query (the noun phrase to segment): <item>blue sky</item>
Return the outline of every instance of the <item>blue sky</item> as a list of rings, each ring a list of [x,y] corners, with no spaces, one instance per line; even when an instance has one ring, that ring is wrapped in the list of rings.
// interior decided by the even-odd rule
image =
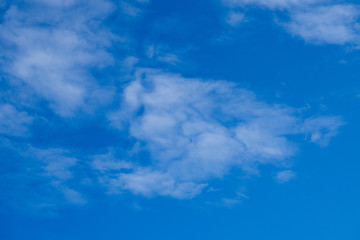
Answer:
[[[217,0],[203,1],[125,0],[108,0],[86,1],[82,0],[3,0],[0,4],[0,228],[0,240],[28,239],[258,239],[331,240],[360,238],[359,142],[360,70],[360,6],[356,1],[316,0]]]

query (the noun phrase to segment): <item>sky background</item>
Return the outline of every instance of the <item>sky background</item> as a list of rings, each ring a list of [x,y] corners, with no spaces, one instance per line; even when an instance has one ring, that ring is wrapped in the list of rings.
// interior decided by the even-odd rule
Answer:
[[[0,240],[115,239],[207,239],[360,240],[360,174],[359,150],[360,116],[357,110],[360,106],[360,6],[357,1],[315,0],[212,0],[205,1],[124,0],[62,0],[0,0]]]

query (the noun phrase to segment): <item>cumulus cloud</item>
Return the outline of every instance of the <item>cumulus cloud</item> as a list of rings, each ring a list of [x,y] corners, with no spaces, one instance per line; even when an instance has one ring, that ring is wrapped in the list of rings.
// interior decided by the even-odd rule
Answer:
[[[243,174],[257,174],[257,166],[261,164],[283,165],[298,151],[296,143],[289,140],[289,135],[300,135],[309,141],[325,147],[343,123],[340,118],[330,116],[304,117],[302,111],[283,105],[270,104],[257,100],[255,94],[226,81],[206,81],[199,79],[190,79],[177,75],[149,69],[141,69],[136,72],[136,79],[124,87],[120,109],[108,115],[111,125],[126,135],[124,142],[129,145],[120,157],[112,152],[93,156],[74,157],[74,153],[60,147],[31,147],[31,142],[12,148],[19,156],[22,166],[15,169],[26,181],[20,182],[25,189],[37,181],[50,196],[54,190],[69,202],[83,205],[86,201],[78,187],[84,176],[90,179],[93,175],[113,193],[126,191],[145,196],[168,196],[180,199],[196,197],[209,185],[210,180],[223,178],[234,168],[242,170]],[[115,35],[101,24],[115,11],[115,3],[106,0],[96,1],[72,0],[61,1],[31,0],[8,3],[0,25],[2,79],[8,80],[10,86],[15,86],[28,94],[28,106],[44,110],[46,105],[61,117],[73,117],[79,109],[84,109],[93,103],[108,102],[113,92],[102,86],[101,79],[94,79],[93,71],[112,64],[113,59],[109,50],[121,37]],[[315,9],[302,12],[289,10],[293,19],[286,26],[292,33],[305,37],[307,28],[317,29],[320,35],[306,37],[313,42],[324,32],[335,24],[339,25],[331,34],[342,28],[343,23],[354,23],[357,12],[350,13],[350,18],[345,14],[349,8],[331,13],[338,21],[311,20],[315,25],[305,22],[314,15],[326,15],[328,8],[317,14]],[[0,135],[27,136],[29,126],[35,119],[16,105],[0,104]],[[180,56],[158,45],[152,45],[147,48],[147,58],[172,65],[181,63]],[[231,2],[234,7],[253,4],[273,9],[283,9],[292,6],[305,6],[298,1],[282,1],[240,0]],[[138,17],[142,12],[140,6],[148,0],[126,0],[117,2],[120,11],[131,17]],[[131,56],[120,60],[123,71],[131,75],[141,59]],[[233,8],[225,20],[229,25],[236,26],[245,20],[243,13]],[[348,43],[352,41],[356,26],[353,33],[346,32],[333,43]],[[1,177],[1,184],[9,184],[10,176]],[[280,178],[285,179],[290,174],[279,174]],[[14,142],[4,136],[9,146]],[[224,202],[231,205],[231,201],[224,198]],[[12,97],[16,103],[18,95]]]
[[[216,81],[203,81],[199,79],[188,79],[174,74],[170,74],[149,70],[139,70],[138,79],[129,84],[125,89],[122,107],[118,112],[111,114],[109,118],[114,126],[122,130],[128,130],[130,135],[140,145],[138,152],[146,152],[150,155],[151,163],[145,166],[135,162],[131,171],[124,172],[120,171],[106,181],[111,187],[129,191],[147,196],[159,195],[180,198],[190,198],[200,193],[210,179],[223,177],[234,167],[241,169],[247,174],[256,174],[256,166],[260,164],[283,164],[296,153],[297,149],[296,145],[288,139],[289,135],[301,135],[310,136],[310,141],[321,144],[326,144],[330,138],[336,134],[338,129],[343,123],[339,118],[326,116],[307,118],[301,117],[301,112],[288,106],[267,104],[257,100],[253,93],[228,82]]]
[[[81,0],[63,1],[56,1],[34,0],[26,3],[26,10],[15,5],[10,5],[3,17],[0,30],[1,48],[5,59],[2,70],[10,76],[12,85],[24,85],[41,99],[47,101],[52,109],[61,116],[70,116],[78,109],[99,96],[98,85],[91,76],[90,69],[107,65],[111,63],[112,59],[105,48],[109,47],[114,36],[105,28],[98,27],[101,23],[113,10],[113,5],[106,0],[85,2]]]
[[[359,6],[355,4],[332,4],[332,1],[298,0],[223,0],[224,4],[229,7],[233,8],[251,6],[260,7],[264,9],[269,9],[273,11],[278,11],[285,12],[289,18],[287,22],[277,21],[280,25],[284,26],[287,31],[292,34],[298,36],[311,43],[320,44],[350,44],[358,46],[360,33],[359,20],[360,15]]]
[[[137,69],[136,78],[124,88],[120,109],[108,115],[111,125],[126,137],[127,148],[118,149],[112,144],[108,153],[77,156],[73,151],[62,148],[42,148],[34,147],[29,144],[16,144],[10,141],[6,148],[11,149],[19,156],[21,167],[16,167],[16,173],[1,177],[3,185],[12,183],[14,176],[18,179],[26,179],[20,187],[25,189],[36,181],[47,200],[41,200],[37,193],[26,193],[32,202],[41,202],[49,204],[61,204],[65,202],[75,204],[85,204],[88,198],[83,195],[82,183],[86,178],[91,182],[96,182],[105,187],[110,194],[117,194],[127,192],[148,197],[165,196],[180,199],[189,199],[201,194],[207,187],[211,188],[211,180],[223,178],[231,173],[231,169],[240,169],[243,175],[251,176],[258,173],[257,167],[262,164],[272,164],[276,166],[288,166],[288,160],[298,152],[296,143],[290,140],[290,135],[302,135],[304,140],[324,146],[337,134],[339,128],[343,123],[340,118],[331,116],[303,117],[307,114],[300,110],[284,105],[270,104],[257,100],[254,93],[229,82],[185,78],[179,75],[148,69]],[[32,120],[26,113],[18,111],[10,105],[5,105],[2,119],[13,118],[20,122],[2,122],[3,126],[0,130],[13,132],[19,135],[26,133],[26,127]],[[293,178],[288,172],[278,174],[275,180],[281,183]],[[225,199],[223,203],[230,205],[231,201]],[[17,127],[12,128],[10,123]]]
[[[321,43],[340,44],[359,44],[360,30],[360,25],[358,21],[360,16],[359,6],[348,4],[344,4],[342,5],[338,5],[322,6],[314,8],[310,8],[305,10],[293,11],[290,16],[291,20],[290,22],[284,25],[289,32],[293,34],[302,37],[305,41],[321,44]]]

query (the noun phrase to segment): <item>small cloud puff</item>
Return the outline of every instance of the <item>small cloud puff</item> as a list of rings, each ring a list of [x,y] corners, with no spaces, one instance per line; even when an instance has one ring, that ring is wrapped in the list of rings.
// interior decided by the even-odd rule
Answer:
[[[230,11],[227,15],[225,19],[226,23],[229,25],[234,27],[239,25],[240,24],[245,21],[245,17],[244,13],[242,13],[234,11]]]
[[[285,183],[295,178],[296,178],[296,174],[291,170],[283,170],[285,171],[281,171],[276,174],[275,178],[276,182],[280,183],[281,184]]]

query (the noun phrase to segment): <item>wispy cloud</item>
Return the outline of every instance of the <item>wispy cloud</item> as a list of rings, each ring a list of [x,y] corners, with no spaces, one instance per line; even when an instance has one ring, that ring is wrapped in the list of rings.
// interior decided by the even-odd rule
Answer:
[[[290,22],[283,24],[289,32],[293,34],[301,37],[308,42],[320,44],[324,43],[335,44],[352,44],[359,45],[360,43],[359,39],[360,35],[360,26],[359,19],[360,15],[359,6],[348,4],[338,5],[322,6],[313,8],[309,8],[304,10],[294,11],[290,14]]]
[[[40,149],[31,147],[22,155],[25,157],[30,157],[41,163],[43,169],[40,173],[57,181],[65,181],[73,177],[72,170],[71,172],[71,167],[75,166],[77,162],[77,158],[71,157],[71,155],[68,151],[61,149],[56,149],[52,148],[48,149]]]
[[[192,197],[200,193],[202,188],[206,187],[208,179],[224,177],[232,167],[238,167],[248,174],[256,173],[256,165],[266,163],[283,163],[297,152],[297,146],[289,140],[287,136],[300,134],[309,135],[311,140],[316,143],[326,144],[330,138],[336,134],[339,127],[343,124],[341,120],[335,117],[302,118],[300,112],[287,106],[271,105],[258,101],[252,92],[238,88],[233,84],[227,82],[203,81],[199,79],[187,79],[178,75],[146,70],[140,70],[138,79],[130,84],[124,91],[124,97],[121,110],[109,116],[113,125],[123,130],[128,129],[130,136],[137,140],[140,146],[139,151],[149,152],[152,163],[148,166],[135,166],[131,172],[125,173],[120,173],[110,181],[114,187],[127,190],[147,196],[158,195],[165,195],[180,198]]]
[[[268,8],[273,9],[285,9],[293,7],[306,6],[310,4],[324,2],[324,0],[222,0],[224,1],[222,2],[231,7],[244,7],[248,5],[259,6]]]
[[[294,0],[224,0],[223,3],[230,8],[244,8],[248,6],[258,7],[277,12],[285,12],[288,16],[288,21],[281,21],[277,20],[276,22],[285,27],[288,32],[302,38],[309,43],[322,44],[340,44],[338,45],[349,44],[358,47],[360,43],[358,39],[360,35],[359,18],[360,16],[359,5],[353,4],[340,4],[332,3],[335,1],[320,1],[308,0],[306,1]]]
[[[146,49],[145,53],[148,58],[153,60],[172,65],[177,65],[181,63],[182,63],[182,61],[180,55],[171,51],[168,46],[158,45],[148,45],[146,48]]]
[[[98,96],[96,89],[98,85],[91,76],[90,69],[107,65],[111,63],[112,59],[106,49],[114,38],[110,31],[104,28],[98,27],[102,19],[106,18],[113,10],[113,5],[107,1],[90,2],[86,3],[82,1],[38,1],[27,2],[28,6],[26,10],[15,5],[11,5],[3,17],[0,33],[2,42],[1,49],[5,58],[2,70],[11,77],[11,83],[17,85],[24,84],[41,99],[45,99],[53,110],[61,116],[70,116],[79,108]]]
[[[226,23],[234,27],[239,25],[240,24],[245,21],[245,17],[244,13],[234,11],[230,11],[227,15],[225,19]]]
[[[109,194],[119,194],[127,192],[148,197],[165,196],[181,199],[192,198],[202,193],[204,188],[211,187],[212,179],[220,179],[230,174],[232,169],[240,169],[243,175],[250,176],[258,173],[257,167],[262,164],[273,164],[277,166],[288,166],[288,160],[298,152],[297,143],[290,140],[290,135],[303,135],[305,140],[324,146],[337,134],[338,129],[343,123],[340,118],[329,116],[305,117],[304,110],[295,109],[285,105],[275,105],[257,100],[254,93],[229,82],[185,78],[179,75],[152,69],[138,69],[135,73],[136,79],[132,81],[124,88],[120,109],[108,115],[112,130],[125,137],[128,147],[116,149],[116,144],[110,145],[107,153],[97,154],[86,153],[79,156],[74,150],[58,147],[35,147],[28,143],[15,144],[10,141],[9,146],[0,146],[12,150],[21,161],[22,167],[10,176],[1,176],[5,183],[11,183],[11,178],[27,179],[23,184],[22,189],[37,181],[42,183],[38,186],[46,192],[46,199],[41,200],[37,193],[27,193],[32,203],[36,202],[42,206],[52,206],[62,203],[84,204],[88,200],[82,191],[82,183],[87,179],[106,188]],[[4,112],[8,116],[1,122],[5,127],[7,118],[17,118],[19,122],[12,134],[22,134],[33,119],[25,113],[16,111],[14,107],[6,106],[11,114]],[[290,174],[277,174],[276,181],[283,182]],[[224,204],[231,205],[240,200],[237,196],[233,202],[225,197]]]
[[[130,169],[133,167],[131,162],[129,161],[122,161],[115,157],[112,152],[110,152],[106,154],[96,155],[92,157],[93,159],[92,164],[92,168],[101,172],[106,173],[116,170]]]
[[[123,0],[121,1],[120,2],[120,8],[124,14],[125,14],[132,17],[138,17],[142,15],[143,13],[143,5],[150,2],[150,0],[126,0],[128,1]]]
[[[320,116],[320,117],[306,119],[301,129],[302,132],[309,134],[310,138],[310,141],[318,144],[322,146],[326,146],[329,142],[331,138],[337,135],[339,126],[343,125],[344,124],[340,118],[338,117],[324,117]]]
[[[296,174],[291,170],[283,170],[285,171],[280,171],[276,174],[275,179],[278,183],[282,184],[287,182],[295,178],[296,176]]]
[[[33,122],[34,118],[30,116],[29,115],[29,114],[23,111],[19,111],[13,106],[9,104],[3,104],[1,105],[0,106],[0,134],[10,135],[15,136],[23,136],[28,134],[28,126]]]
[[[79,161],[70,151],[58,148],[37,148],[21,143],[16,143],[7,141],[7,144],[2,143],[0,147],[2,151],[12,151],[13,155],[3,155],[0,164],[5,172],[0,175],[1,182],[0,187],[7,190],[0,198],[2,202],[18,209],[23,209],[27,211],[32,211],[38,213],[45,209],[50,211],[60,205],[67,204],[82,204],[86,203],[86,199],[83,194],[78,191],[79,185],[73,186],[71,183],[79,172],[74,169],[77,165]]]
[[[340,117],[328,116],[307,117],[304,111],[284,105],[271,104],[257,100],[255,93],[229,82],[188,78],[154,69],[136,69],[144,61],[137,55],[113,56],[111,52],[115,42],[122,42],[126,38],[116,34],[102,24],[113,14],[120,12],[131,18],[141,17],[143,5],[147,0],[113,2],[105,0],[96,1],[70,0],[63,1],[31,0],[8,3],[0,24],[1,76],[9,86],[9,96],[0,103],[0,148],[13,152],[7,158],[13,157],[20,160],[8,163],[22,165],[9,168],[9,174],[1,176],[1,184],[40,206],[54,206],[61,200],[75,204],[84,204],[88,199],[81,189],[81,182],[86,179],[106,187],[110,193],[130,192],[148,197],[165,196],[181,199],[195,197],[210,185],[211,180],[225,178],[235,167],[247,175],[258,174],[257,167],[261,164],[285,165],[298,150],[297,143],[290,140],[290,135],[300,135],[305,140],[325,147],[343,123]],[[311,9],[304,6],[314,2],[284,1],[226,1],[235,8],[242,7],[248,4],[289,12],[290,22],[282,23],[290,32],[310,42],[325,42],[341,44],[353,43],[357,35],[357,11],[354,5],[338,5]],[[71,119],[79,112],[92,110],[106,105],[102,112],[109,120],[103,128],[116,133],[126,146],[120,149],[118,154],[111,150],[104,154],[88,153],[87,149],[81,149],[83,154],[76,154],[76,150],[50,143],[44,143],[30,136],[31,124],[40,118],[55,124]],[[146,60],[174,65],[182,63],[181,55],[159,42],[146,47]],[[121,74],[112,77],[118,79],[109,83],[93,74],[114,63],[118,63]],[[227,24],[234,27],[245,21],[245,17],[242,10],[232,8],[226,18]],[[239,194],[234,198],[223,198],[223,202],[228,205],[236,204],[244,195]],[[292,178],[289,170],[277,175],[276,180],[280,182]],[[182,21],[173,21],[163,31],[176,28]],[[113,95],[119,99],[121,106],[114,111]],[[131,78],[126,86],[117,81],[123,74],[127,80]],[[108,149],[116,149],[118,142],[109,141]],[[13,183],[19,179],[21,191],[14,190]],[[50,134],[44,137],[50,142],[57,137]],[[37,191],[25,190],[34,185]],[[15,136],[19,138],[19,142],[11,139]],[[300,11],[294,8],[301,5]],[[120,89],[117,94],[113,89]]]

